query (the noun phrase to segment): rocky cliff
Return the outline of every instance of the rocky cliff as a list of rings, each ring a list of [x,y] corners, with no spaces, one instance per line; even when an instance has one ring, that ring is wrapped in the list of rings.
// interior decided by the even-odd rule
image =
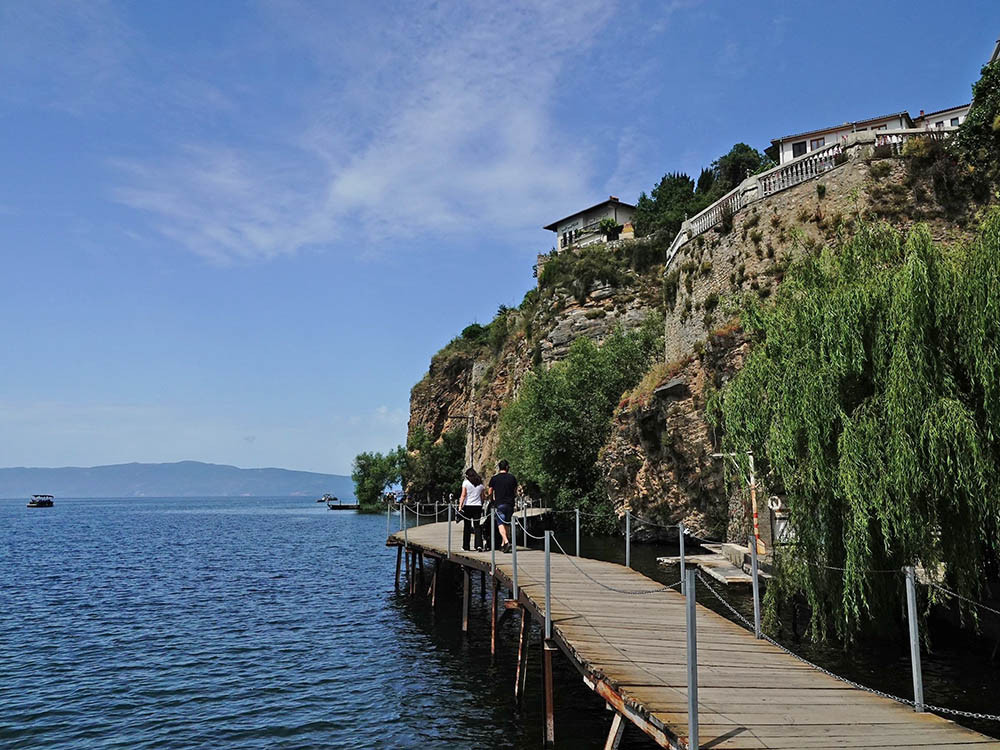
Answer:
[[[968,213],[947,208],[935,184],[904,157],[860,151],[834,170],[755,203],[683,246],[665,274],[662,261],[636,265],[635,257],[665,251],[664,237],[621,243],[608,250],[624,270],[611,282],[593,279],[593,266],[580,262],[529,293],[518,310],[501,310],[485,337],[465,332],[434,357],[427,375],[411,391],[410,431],[423,426],[434,438],[457,426],[468,426],[467,462],[488,472],[497,457],[497,422],[501,410],[514,396],[527,371],[548,366],[564,357],[571,342],[582,335],[600,342],[618,326],[634,329],[655,309],[665,315],[665,355],[633,392],[625,394],[599,461],[609,500],[620,514],[626,509],[668,527],[682,521],[697,533],[710,538],[744,539],[747,531],[745,482],[727,475],[725,463],[711,454],[718,451],[718,440],[705,414],[710,397],[739,369],[749,349],[735,317],[739,298],[748,293],[767,299],[781,281],[788,264],[800,254],[817,252],[842,233],[852,233],[860,220],[884,219],[904,228],[918,220],[928,223],[936,240],[963,237]],[[639,535],[665,535],[662,527],[639,528]],[[582,286],[566,276],[576,273],[588,281]]]

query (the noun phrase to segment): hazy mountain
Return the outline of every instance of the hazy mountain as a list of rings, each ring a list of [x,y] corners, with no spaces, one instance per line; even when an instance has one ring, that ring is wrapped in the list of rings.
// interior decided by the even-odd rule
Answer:
[[[320,496],[327,492],[346,500],[353,500],[353,482],[347,476],[288,470],[275,468],[243,469],[238,467],[189,461],[175,463],[146,464],[134,463],[91,467],[33,468],[0,468],[0,497],[13,498],[38,493],[54,494],[58,497],[178,497],[201,496]]]

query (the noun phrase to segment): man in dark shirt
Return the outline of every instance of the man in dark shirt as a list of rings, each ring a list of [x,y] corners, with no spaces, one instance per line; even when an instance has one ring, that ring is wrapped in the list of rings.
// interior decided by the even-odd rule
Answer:
[[[511,523],[514,508],[517,485],[517,480],[509,471],[509,463],[505,460],[501,460],[498,465],[499,473],[495,475],[489,480],[488,489],[493,500],[498,519],[498,527],[501,535],[502,547],[502,552],[511,552],[511,546],[507,529],[507,524]]]

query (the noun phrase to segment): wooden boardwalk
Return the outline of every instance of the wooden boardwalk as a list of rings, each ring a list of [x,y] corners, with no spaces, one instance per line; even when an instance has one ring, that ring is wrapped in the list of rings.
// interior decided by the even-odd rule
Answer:
[[[756,750],[760,748],[936,748],[940,750],[1000,749],[1000,743],[942,718],[857,689],[821,673],[707,608],[698,606],[697,621],[700,747],[715,750]],[[586,683],[624,717],[665,747],[688,749],[687,683],[684,597],[674,589],[641,595],[607,590],[586,576],[623,591],[657,591],[664,586],[624,566],[586,558],[569,559],[553,550],[551,568],[553,641],[580,671]],[[518,550],[519,602],[508,604],[544,621],[544,552],[522,548]],[[409,550],[438,559],[447,558],[448,523],[434,523],[408,529]],[[451,563],[490,574],[490,553],[462,552],[460,526],[453,525]],[[513,571],[511,554],[496,553],[498,585],[510,589]],[[404,535],[399,531],[389,538],[390,545],[402,544]]]

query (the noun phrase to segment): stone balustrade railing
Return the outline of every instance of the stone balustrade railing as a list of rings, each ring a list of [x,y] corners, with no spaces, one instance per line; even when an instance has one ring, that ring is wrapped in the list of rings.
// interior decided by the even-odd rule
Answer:
[[[750,176],[738,186],[714,203],[683,223],[667,252],[666,264],[668,268],[680,248],[696,237],[721,223],[726,214],[734,215],[747,205],[821,175],[862,154],[867,157],[873,147],[888,147],[891,155],[900,155],[905,142],[914,138],[945,139],[956,131],[955,126],[937,129],[919,129],[864,131],[850,134],[839,142],[811,152],[765,172]]]

